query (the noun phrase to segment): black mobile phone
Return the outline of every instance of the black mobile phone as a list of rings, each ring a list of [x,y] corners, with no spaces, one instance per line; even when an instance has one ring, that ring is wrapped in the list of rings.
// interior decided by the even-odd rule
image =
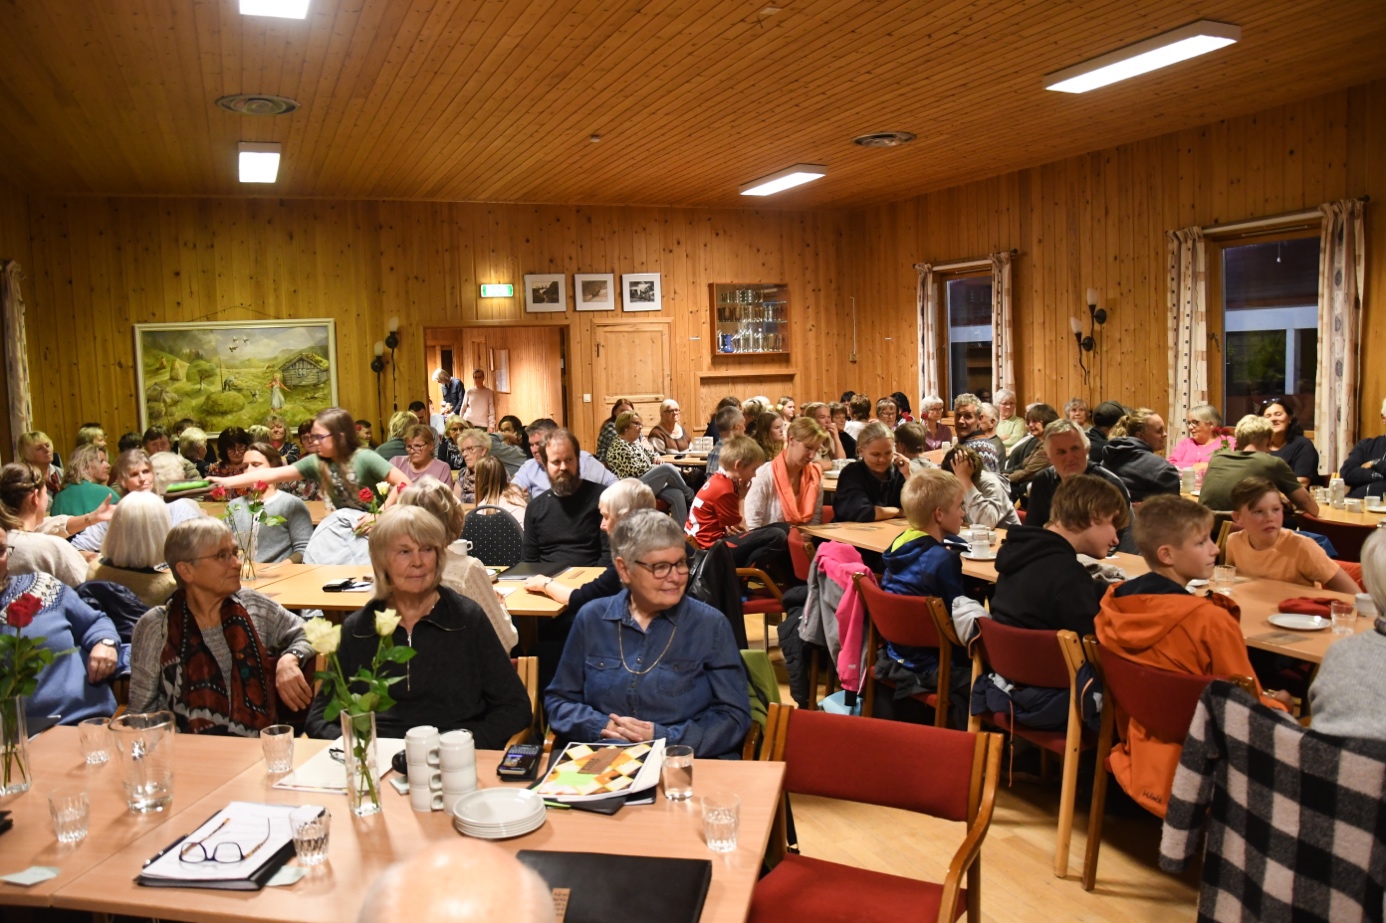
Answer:
[[[517,744],[509,748],[497,768],[497,773],[503,780],[532,780],[535,776],[542,750],[541,745],[529,744]]]
[[[354,584],[355,580],[351,578],[348,578],[333,582],[323,585],[322,590],[325,592],[342,592],[346,590]]]

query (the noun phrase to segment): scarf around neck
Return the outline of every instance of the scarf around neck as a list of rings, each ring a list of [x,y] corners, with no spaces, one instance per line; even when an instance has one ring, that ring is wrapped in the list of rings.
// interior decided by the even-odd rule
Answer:
[[[798,525],[810,522],[815,514],[823,473],[817,465],[810,463],[805,465],[801,475],[799,495],[795,495],[789,476],[785,455],[782,451],[771,463],[771,471],[775,488],[780,504],[784,521],[792,525]]]
[[[162,682],[180,731],[198,734],[203,733],[254,737],[259,730],[276,722],[277,707],[274,685],[268,675],[269,656],[247,611],[233,595],[224,599],[221,609],[221,629],[232,658],[233,670],[228,678],[210,649],[187,603],[185,590],[179,589],[171,599],[166,612],[166,638],[160,661]]]

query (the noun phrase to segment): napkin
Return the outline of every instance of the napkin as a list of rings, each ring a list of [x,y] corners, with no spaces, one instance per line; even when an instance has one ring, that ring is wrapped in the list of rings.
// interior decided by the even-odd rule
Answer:
[[[61,872],[58,867],[37,866],[37,865],[16,873],[0,876],[0,881],[28,887],[56,877]]]
[[[1279,612],[1320,616],[1326,618],[1330,617],[1330,603],[1336,601],[1331,598],[1296,597],[1286,599],[1281,601],[1278,608]]]

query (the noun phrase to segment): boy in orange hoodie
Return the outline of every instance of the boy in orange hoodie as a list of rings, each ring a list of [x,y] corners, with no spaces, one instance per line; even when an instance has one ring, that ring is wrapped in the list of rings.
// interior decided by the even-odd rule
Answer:
[[[1219,549],[1210,537],[1213,515],[1209,509],[1175,495],[1158,495],[1144,501],[1135,517],[1134,539],[1151,573],[1113,586],[1104,597],[1094,625],[1099,643],[1136,662],[1159,669],[1198,675],[1254,677],[1235,605],[1219,595],[1195,596],[1184,589],[1187,582],[1210,578]],[[1118,707],[1115,725],[1122,739],[1111,752],[1111,770],[1124,790],[1142,806],[1163,818],[1183,744],[1156,739]],[[1262,700],[1273,707],[1284,709],[1289,699],[1283,692],[1272,697],[1262,691]]]

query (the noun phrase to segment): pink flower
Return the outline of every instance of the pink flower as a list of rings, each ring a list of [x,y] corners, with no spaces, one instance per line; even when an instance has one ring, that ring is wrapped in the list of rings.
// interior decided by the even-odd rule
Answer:
[[[224,502],[227,497],[227,491],[222,485],[216,485],[211,490],[208,498],[214,502]]]

